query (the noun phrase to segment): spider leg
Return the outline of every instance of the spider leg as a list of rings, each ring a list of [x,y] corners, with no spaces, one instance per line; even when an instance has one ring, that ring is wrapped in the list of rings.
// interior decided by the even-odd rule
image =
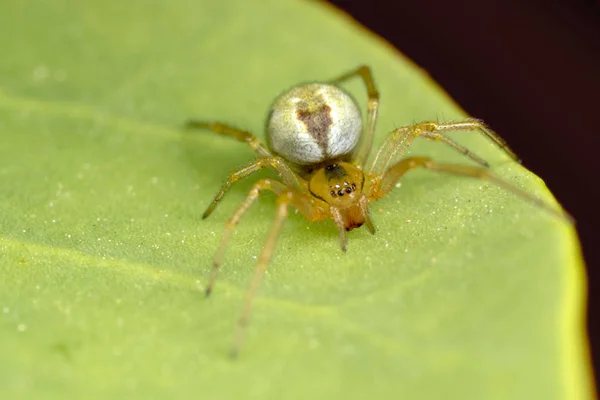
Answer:
[[[287,189],[285,185],[277,181],[269,179],[264,179],[257,182],[252,188],[245,199],[238,207],[227,222],[219,247],[214,257],[210,277],[205,292],[206,296],[210,295],[214,286],[217,274],[223,259],[224,251],[235,228],[243,216],[258,197],[261,191],[265,190],[269,190],[279,195]]]
[[[470,177],[489,181],[510,192],[562,219],[573,222],[572,216],[562,209],[557,209],[549,205],[540,199],[522,190],[510,183],[491,173],[488,169],[479,167],[461,165],[440,163],[426,157],[410,157],[400,161],[390,168],[387,171],[374,185],[369,188],[369,193],[372,200],[382,197],[391,191],[398,180],[408,171],[420,167],[439,172],[462,176]]]
[[[254,276],[247,291],[244,304],[241,315],[238,321],[235,338],[231,352],[232,357],[236,357],[243,342],[246,328],[248,324],[253,301],[256,293],[261,282],[274,250],[276,243],[281,231],[284,222],[288,215],[288,208],[290,204],[290,195],[281,195],[277,200],[277,209],[276,216],[264,246],[259,257],[255,270]]]
[[[412,125],[400,127],[389,133],[380,147],[370,165],[369,170],[376,174],[382,174],[386,169],[393,158],[402,156],[415,138],[419,136],[430,140],[439,141],[448,145],[479,164],[489,168],[488,163],[480,157],[473,153],[465,147],[455,142],[443,133],[453,131],[477,131],[485,135],[504,152],[514,160],[519,161],[515,153],[510,149],[505,141],[487,127],[480,121],[474,119],[470,119],[465,121],[444,123],[430,122],[423,122]]]
[[[272,167],[277,170],[287,186],[296,190],[303,190],[296,175],[294,173],[280,157],[268,157],[266,158],[258,158],[248,165],[230,173],[228,178],[219,191],[203,215],[203,219],[207,218],[214,210],[215,208],[222,199],[233,183],[261,169],[268,167]]]
[[[506,141],[486,126],[482,121],[475,119],[468,119],[464,121],[443,123],[433,123],[433,130],[425,130],[422,136],[428,139],[443,141],[460,151],[464,151],[457,148],[462,146],[456,144],[458,147],[455,147],[455,144],[450,144],[451,140],[444,135],[443,132],[458,131],[476,131],[481,133],[494,143],[501,150],[515,161],[520,162],[518,156],[511,150]],[[471,158],[472,153],[471,155],[465,154]],[[445,138],[450,142],[445,142]]]
[[[252,150],[260,157],[272,157],[273,155],[261,141],[257,137],[246,131],[235,128],[219,122],[211,122],[196,120],[188,120],[185,125],[186,128],[191,129],[207,129],[224,136],[231,137],[241,142],[247,143]]]
[[[364,195],[360,197],[359,204],[362,213],[365,217],[365,223],[367,227],[371,234],[375,234],[376,230],[372,222],[370,212],[368,206],[369,202],[367,196]]]
[[[335,207],[331,207],[330,212],[335,223],[338,228],[339,234],[340,243],[340,247],[343,252],[347,252],[347,241],[346,230],[344,224],[344,220],[342,215],[340,211]]]
[[[266,241],[260,254],[258,260],[255,270],[254,276],[247,291],[245,300],[241,315],[238,321],[237,328],[231,353],[232,357],[236,357],[243,342],[246,328],[248,324],[254,298],[272,256],[284,223],[289,213],[289,206],[293,206],[301,212],[304,216],[313,221],[325,218],[324,211],[315,206],[309,197],[302,193],[285,190],[281,187],[276,188],[274,185],[271,190],[280,192],[276,202],[277,208],[276,215]]]
[[[465,147],[456,142],[449,137],[441,133],[437,132],[421,132],[421,137],[432,140],[441,142],[448,145],[479,164],[487,168],[490,167],[489,163]]]
[[[360,142],[355,150],[353,163],[361,168],[365,165],[371,149],[374,135],[377,116],[379,105],[379,93],[376,87],[370,67],[363,65],[354,70],[349,72],[331,81],[335,85],[339,84],[353,77],[357,76],[361,77],[366,87],[368,96],[367,115],[366,125]]]

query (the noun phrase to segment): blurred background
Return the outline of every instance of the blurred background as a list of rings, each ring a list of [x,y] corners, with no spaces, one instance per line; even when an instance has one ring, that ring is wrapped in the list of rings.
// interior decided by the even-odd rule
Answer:
[[[439,0],[391,1],[331,0],[331,4],[344,11],[367,28],[384,38],[429,73],[455,100],[469,114],[484,120],[505,139],[521,158],[525,166],[540,176],[562,204],[576,218],[589,278],[588,326],[595,371],[600,369],[600,246],[598,231],[600,227],[600,139],[600,0],[490,0],[486,1],[464,0],[450,2]]]

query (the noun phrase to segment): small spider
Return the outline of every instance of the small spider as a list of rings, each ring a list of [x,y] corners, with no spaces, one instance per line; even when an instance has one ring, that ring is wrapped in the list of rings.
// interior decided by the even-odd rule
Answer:
[[[188,121],[186,127],[206,129],[247,143],[259,157],[248,165],[230,173],[229,177],[203,215],[207,219],[233,183],[263,168],[270,167],[276,170],[282,181],[262,179],[256,183],[228,221],[219,247],[216,253],[206,292],[210,296],[228,242],[234,229],[242,217],[264,189],[277,194],[275,219],[259,257],[254,276],[248,291],[238,324],[232,350],[233,357],[239,352],[249,318],[253,300],[272,255],[290,206],[295,208],[311,222],[331,218],[338,228],[341,250],[345,252],[347,248],[346,232],[365,225],[372,234],[376,232],[369,213],[369,204],[388,194],[405,173],[418,167],[440,172],[487,180],[567,220],[572,220],[566,212],[552,208],[539,199],[490,173],[488,163],[446,135],[449,131],[477,131],[482,133],[513,159],[519,161],[504,141],[480,121],[473,119],[457,122],[423,122],[397,128],[390,132],[369,163],[368,158],[371,151],[379,103],[379,95],[369,66],[360,67],[327,83],[311,83],[295,86],[276,99],[269,112],[266,126],[267,146],[250,133],[218,122]],[[404,154],[417,136],[444,143],[478,163],[481,167],[440,163],[426,157],[409,157],[393,163]],[[353,77],[361,77],[366,87],[368,99],[366,123],[364,128],[360,110],[355,100],[337,85]]]

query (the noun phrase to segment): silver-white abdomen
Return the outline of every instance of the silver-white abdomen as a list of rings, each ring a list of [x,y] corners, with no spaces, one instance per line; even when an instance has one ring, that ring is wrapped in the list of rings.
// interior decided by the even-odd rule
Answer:
[[[351,153],[359,141],[362,129],[362,119],[357,103],[348,93],[333,85],[318,83],[313,83],[294,87],[277,98],[271,109],[267,123],[267,141],[270,149],[276,154],[296,164],[305,165],[320,163],[326,160],[340,157]]]

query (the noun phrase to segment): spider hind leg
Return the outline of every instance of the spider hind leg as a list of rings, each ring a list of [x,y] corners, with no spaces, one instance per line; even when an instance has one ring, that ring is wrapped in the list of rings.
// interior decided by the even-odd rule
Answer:
[[[238,141],[246,143],[260,157],[271,157],[273,156],[267,148],[257,137],[246,131],[218,122],[210,122],[198,120],[188,120],[184,126],[188,129],[204,129],[212,131],[223,136],[234,138]]]
[[[485,167],[489,167],[489,165],[485,160],[450,138],[445,133],[453,131],[476,131],[481,133],[490,140],[507,155],[516,161],[520,162],[517,156],[508,146],[506,142],[486,126],[483,122],[473,119],[468,119],[464,121],[442,123],[436,122],[422,122],[397,128],[389,133],[375,155],[370,164],[369,171],[376,174],[383,174],[389,165],[393,160],[403,156],[416,137],[421,137],[429,140],[441,142],[451,147],[477,163]]]

